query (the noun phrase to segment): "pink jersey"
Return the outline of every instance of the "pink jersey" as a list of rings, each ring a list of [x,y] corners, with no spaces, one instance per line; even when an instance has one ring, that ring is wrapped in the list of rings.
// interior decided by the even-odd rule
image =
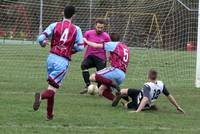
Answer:
[[[129,62],[130,56],[130,50],[124,43],[120,42],[109,42],[105,44],[104,47],[105,50],[110,52],[110,58],[109,56],[111,66],[114,67],[115,67],[125,72],[126,72]]]
[[[96,34],[96,30],[88,30],[90,31],[86,31],[84,35],[85,38],[89,41],[97,43],[102,43],[109,42],[110,40],[110,36],[105,32],[104,32],[99,35]],[[104,60],[106,60],[106,53],[104,49],[102,48],[95,48],[90,46],[86,44],[87,45],[87,49],[85,53],[84,58],[87,58],[89,55],[93,55]]]

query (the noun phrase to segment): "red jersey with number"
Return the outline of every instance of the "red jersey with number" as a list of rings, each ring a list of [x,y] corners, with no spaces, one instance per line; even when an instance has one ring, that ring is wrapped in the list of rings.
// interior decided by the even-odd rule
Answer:
[[[129,64],[130,54],[130,49],[122,42],[109,42],[105,44],[104,47],[105,50],[110,52],[110,56],[109,58],[111,66],[119,69],[125,72],[126,72],[127,68]]]
[[[69,21],[63,21],[61,22],[57,22],[56,27],[55,25],[54,31],[52,37],[51,44],[51,48],[50,52],[69,59],[70,60],[73,53],[72,49],[73,49],[75,43],[77,31],[76,26]]]

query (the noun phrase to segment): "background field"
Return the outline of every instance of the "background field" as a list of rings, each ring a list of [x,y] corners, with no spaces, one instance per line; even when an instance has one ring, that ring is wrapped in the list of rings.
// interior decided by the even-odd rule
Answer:
[[[55,98],[55,119],[52,121],[45,121],[46,108],[46,102],[43,102],[39,111],[35,112],[32,111],[33,96],[35,91],[40,91],[47,86],[45,79],[46,74],[45,69],[46,60],[48,49],[43,49],[36,45],[0,45],[0,123],[0,134],[36,134],[79,133],[106,133],[110,134],[111,133],[142,133],[140,134],[149,133],[156,134],[160,133],[165,134],[199,134],[200,130],[199,126],[200,122],[200,98],[199,90],[194,88],[195,60],[196,53],[181,51],[159,51],[155,49],[139,49],[133,48],[131,54],[131,62],[128,71],[127,77],[122,87],[131,87],[140,88],[145,81],[146,72],[151,66],[158,70],[160,75],[159,78],[165,81],[169,89],[174,96],[187,113],[186,115],[178,114],[174,108],[161,96],[157,102],[159,109],[158,111],[148,112],[143,112],[135,114],[131,114],[120,106],[115,108],[111,107],[111,103],[102,97],[85,95],[80,95],[79,92],[83,87],[83,81],[81,76],[80,65],[82,58],[81,54],[77,54],[73,58],[69,72],[62,86]],[[150,60],[151,57],[159,57],[151,61]],[[189,61],[187,64],[183,61]],[[190,71],[190,73],[185,72]]]

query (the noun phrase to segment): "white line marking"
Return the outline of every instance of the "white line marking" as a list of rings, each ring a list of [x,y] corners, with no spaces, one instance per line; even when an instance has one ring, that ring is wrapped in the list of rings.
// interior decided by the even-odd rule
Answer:
[[[200,128],[190,128],[186,129],[185,127],[185,129],[179,128],[163,127],[144,126],[130,126],[132,127],[124,126],[81,126],[69,125],[63,126],[65,125],[34,125],[36,124],[28,125],[14,125],[10,124],[12,125],[0,125],[0,128],[46,128],[57,129],[57,128],[64,129],[89,129],[93,130],[98,129],[98,130],[105,129],[123,129],[134,130],[138,129],[153,130],[167,130],[184,131],[200,131]]]

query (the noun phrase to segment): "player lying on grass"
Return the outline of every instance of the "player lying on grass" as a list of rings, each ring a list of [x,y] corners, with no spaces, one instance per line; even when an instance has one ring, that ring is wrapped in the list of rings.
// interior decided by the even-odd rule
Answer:
[[[143,88],[140,90],[131,88],[125,89],[121,89],[121,94],[117,95],[114,101],[113,102],[114,104],[112,105],[116,106],[120,100],[122,96],[127,95],[132,99],[132,101],[125,104],[126,108],[135,110],[132,112],[139,112],[143,110],[147,110],[154,106],[154,103],[162,92],[167,98],[176,108],[179,112],[184,113],[185,113],[183,109],[179,106],[174,97],[171,95],[162,81],[157,80],[157,73],[155,70],[151,69],[148,73],[148,82],[144,84]]]
[[[38,37],[38,41],[41,46],[44,47],[47,45],[46,39],[52,36],[51,41],[51,46],[50,53],[47,60],[47,78],[48,84],[49,84],[47,89],[40,93],[36,93],[35,96],[35,101],[33,105],[33,108],[35,111],[38,110],[41,102],[41,100],[47,100],[47,119],[49,120],[53,119],[53,115],[54,97],[57,90],[60,87],[69,67],[69,63],[71,59],[72,54],[79,51],[83,50],[84,46],[83,45],[83,37],[81,29],[77,26],[75,25],[71,22],[72,18],[75,13],[75,7],[71,6],[66,6],[64,10],[64,19],[61,21],[53,23],[47,27],[45,31]]]
[[[90,76],[90,80],[93,82],[97,82],[102,84],[99,88],[99,94],[100,94],[109,100],[113,101],[114,97],[115,97],[112,93],[111,87],[115,87],[118,91],[119,89],[119,85],[124,81],[126,72],[129,62],[130,54],[130,50],[124,43],[119,41],[120,39],[120,38],[119,34],[115,33],[113,33],[109,36],[111,37],[111,42],[108,42],[104,44],[100,44],[93,42],[91,42],[84,38],[84,41],[89,45],[96,48],[102,48],[106,51],[110,52],[110,56],[109,58],[110,64],[111,66],[99,71],[95,73]]]

